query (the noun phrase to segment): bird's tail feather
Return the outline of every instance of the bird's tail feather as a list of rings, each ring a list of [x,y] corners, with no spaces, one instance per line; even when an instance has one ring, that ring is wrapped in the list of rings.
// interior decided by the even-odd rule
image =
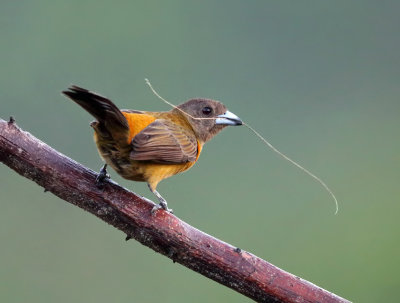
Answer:
[[[92,115],[99,122],[105,126],[117,127],[123,129],[128,130],[129,128],[127,120],[121,112],[112,101],[100,95],[80,87],[73,85],[66,90],[61,92],[66,96],[79,105]]]

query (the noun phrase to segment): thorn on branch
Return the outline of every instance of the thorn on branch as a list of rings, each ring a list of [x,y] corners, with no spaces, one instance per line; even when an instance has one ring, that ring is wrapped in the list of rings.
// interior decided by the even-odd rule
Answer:
[[[240,254],[242,250],[238,247],[237,247],[233,250],[236,252]]]
[[[176,250],[176,249],[171,246],[168,251],[167,257],[168,256],[171,260],[172,258],[173,263],[177,262],[176,261],[176,258],[174,258],[174,254],[175,256],[177,251]]]
[[[15,122],[15,120],[13,116],[10,116],[8,123],[9,124],[14,124]]]

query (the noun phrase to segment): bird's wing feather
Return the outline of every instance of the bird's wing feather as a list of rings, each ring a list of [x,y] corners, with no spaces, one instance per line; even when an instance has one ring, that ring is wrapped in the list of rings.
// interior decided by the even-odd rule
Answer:
[[[158,163],[183,163],[195,161],[197,156],[197,140],[193,132],[165,119],[157,119],[145,128],[132,139],[132,151],[130,155],[132,160],[143,160],[152,161]]]

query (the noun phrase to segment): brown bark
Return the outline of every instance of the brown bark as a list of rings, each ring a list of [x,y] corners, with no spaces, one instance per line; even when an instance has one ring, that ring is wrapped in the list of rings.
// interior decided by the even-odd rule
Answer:
[[[96,216],[124,232],[128,238],[132,238],[173,260],[258,302],[350,302],[311,283],[282,270],[249,252],[241,250],[198,230],[171,214],[160,210],[151,216],[152,202],[129,191],[110,181],[101,190],[95,186],[96,173],[65,156],[31,135],[17,127],[13,119],[8,122],[0,119],[0,161],[26,178],[30,179],[62,199],[92,213]]]

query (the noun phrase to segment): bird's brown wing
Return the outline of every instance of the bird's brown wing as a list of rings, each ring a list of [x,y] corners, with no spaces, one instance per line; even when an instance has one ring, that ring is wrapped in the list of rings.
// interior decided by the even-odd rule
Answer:
[[[136,160],[143,160],[159,163],[183,163],[196,161],[197,155],[197,140],[192,130],[188,130],[181,126],[164,119],[158,119],[146,127],[132,139],[132,147],[133,149],[130,155],[131,159]]]

